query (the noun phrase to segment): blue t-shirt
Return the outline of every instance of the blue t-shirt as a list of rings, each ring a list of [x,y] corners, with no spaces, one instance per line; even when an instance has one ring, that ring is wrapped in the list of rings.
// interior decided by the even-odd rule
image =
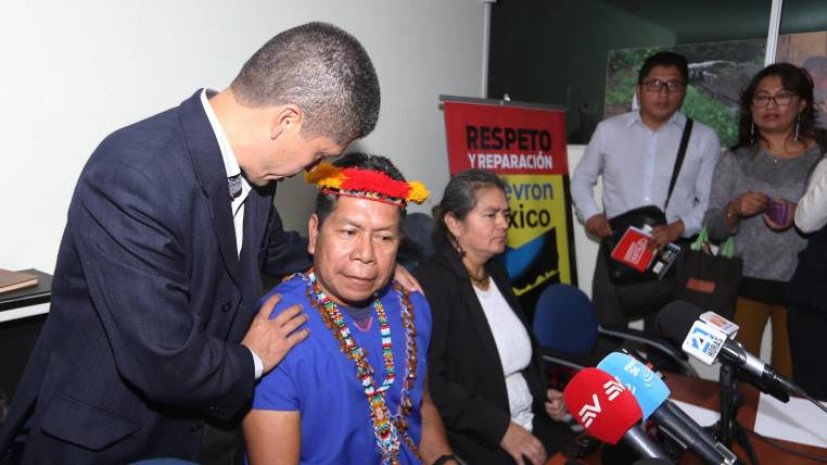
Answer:
[[[340,344],[323,322],[318,310],[306,299],[306,283],[301,277],[295,276],[273,289],[267,296],[277,293],[283,297],[271,315],[272,319],[286,308],[298,303],[309,318],[305,326],[310,330],[309,338],[294,347],[277,367],[261,379],[255,391],[253,408],[262,410],[301,411],[301,464],[313,465],[330,464],[352,464],[356,465],[381,464],[382,460],[375,438],[367,397],[356,374],[356,364],[340,351]],[[421,420],[420,409],[427,368],[427,352],[431,331],[431,315],[429,306],[422,293],[412,293],[410,297],[416,329],[416,378],[410,394],[413,408],[408,417],[408,435],[418,447],[421,434]],[[401,307],[398,294],[389,285],[379,292],[390,327],[395,377],[395,381],[385,393],[385,400],[392,415],[397,414],[400,394],[406,371],[406,336],[402,326]],[[367,358],[373,368],[375,385],[381,387],[385,374],[378,320],[372,310],[373,320],[367,331],[360,331],[346,312],[340,310],[356,343],[367,351]],[[400,460],[403,465],[419,463],[400,435]],[[273,438],[273,447],[278,447],[278,438]]]

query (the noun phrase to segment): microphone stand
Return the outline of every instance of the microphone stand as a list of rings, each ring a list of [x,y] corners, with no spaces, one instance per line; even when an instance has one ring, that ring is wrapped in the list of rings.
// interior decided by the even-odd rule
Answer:
[[[733,440],[740,444],[745,451],[752,465],[760,465],[757,456],[743,426],[738,422],[737,417],[738,410],[744,403],[743,395],[738,391],[736,375],[737,368],[723,363],[720,369],[720,384],[719,406],[721,417],[714,435],[722,444],[731,449]]]

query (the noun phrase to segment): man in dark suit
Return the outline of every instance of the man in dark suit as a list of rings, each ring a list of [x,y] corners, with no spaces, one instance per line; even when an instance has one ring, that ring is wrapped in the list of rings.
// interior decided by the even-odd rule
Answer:
[[[54,276],[50,314],[0,432],[0,453],[26,464],[122,464],[151,457],[176,457],[206,463],[238,463],[244,453],[237,440],[238,422],[251,400],[255,380],[278,364],[290,348],[308,336],[300,326],[307,320],[297,306],[276,319],[268,320],[278,296],[257,307],[261,291],[260,271],[281,275],[309,265],[301,237],[284,231],[272,202],[277,182],[327,157],[339,155],[353,140],[367,135],[376,125],[380,99],[378,81],[370,58],[355,38],[334,26],[313,22],[284,32],[271,39],[246,63],[229,88],[223,91],[200,90],[177,107],[115,132],[102,142],[85,166],[72,199]]]

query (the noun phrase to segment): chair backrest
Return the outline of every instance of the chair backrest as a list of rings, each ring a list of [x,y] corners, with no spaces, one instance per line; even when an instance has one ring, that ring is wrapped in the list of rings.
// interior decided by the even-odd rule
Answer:
[[[535,308],[533,327],[534,332],[539,342],[542,347],[565,353],[584,355],[590,352],[598,335],[598,325],[594,310],[588,296],[575,286],[564,284],[554,284],[542,291]]]
[[[433,253],[435,248],[433,236],[436,225],[434,220],[431,216],[424,213],[415,212],[407,215],[402,226],[403,236],[399,249],[397,257],[398,262],[410,270],[414,269],[420,263],[426,259]]]

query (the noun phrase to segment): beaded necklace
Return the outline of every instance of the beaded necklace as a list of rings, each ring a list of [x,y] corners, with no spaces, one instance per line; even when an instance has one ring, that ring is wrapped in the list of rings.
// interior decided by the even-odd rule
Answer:
[[[466,268],[467,275],[475,286],[483,290],[487,290],[489,288],[490,280],[490,276],[484,269],[483,272],[482,277],[477,277],[471,273],[471,271]]]
[[[377,315],[380,330],[385,376],[381,386],[377,387],[373,376],[374,370],[367,359],[367,351],[356,344],[344,319],[336,304],[323,291],[318,283],[313,268],[306,275],[298,274],[304,281],[307,287],[307,296],[313,306],[318,310],[323,321],[339,343],[341,351],[356,364],[356,376],[360,381],[368,401],[376,442],[384,464],[391,465],[399,465],[400,436],[418,458],[418,448],[407,433],[408,425],[407,418],[412,409],[410,394],[416,377],[416,365],[417,361],[415,336],[416,332],[408,293],[395,284],[393,288],[399,298],[402,309],[401,313],[406,342],[405,377],[401,390],[399,403],[396,414],[392,415],[385,401],[385,393],[395,381],[395,376],[390,327],[385,310],[378,296],[374,294],[372,306]]]

